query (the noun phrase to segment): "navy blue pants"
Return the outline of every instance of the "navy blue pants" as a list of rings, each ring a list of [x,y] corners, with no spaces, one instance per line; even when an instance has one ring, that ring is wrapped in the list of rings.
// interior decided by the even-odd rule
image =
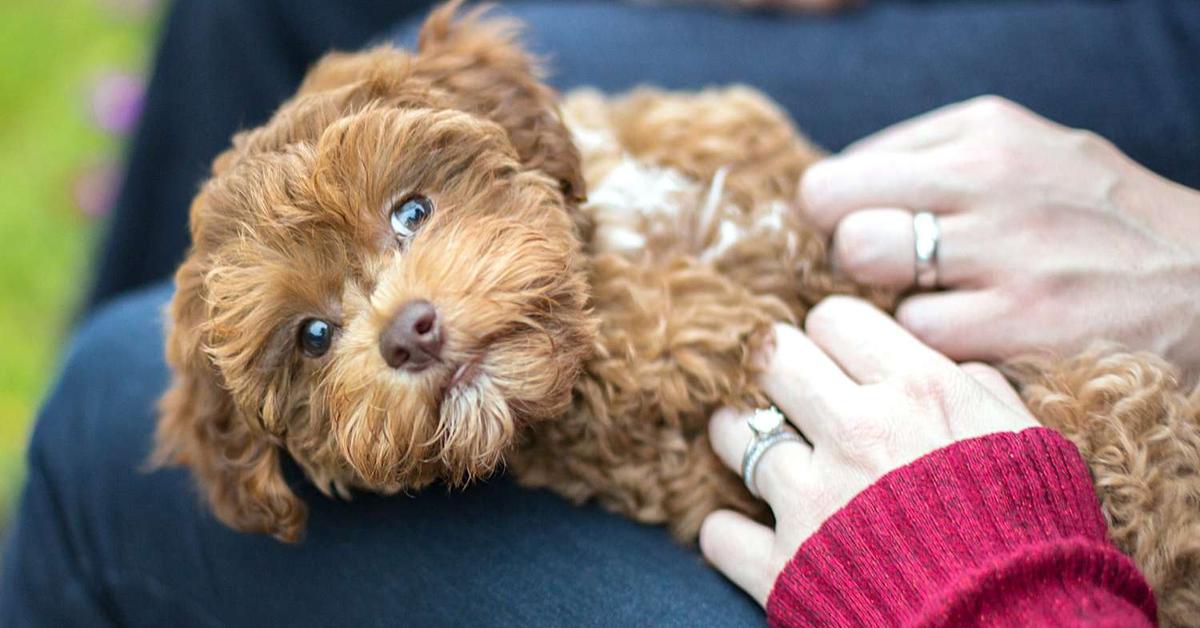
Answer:
[[[763,621],[757,606],[659,528],[637,525],[592,507],[573,507],[549,493],[523,490],[501,477],[452,495],[436,488],[412,497],[359,496],[350,503],[323,498],[290,471],[312,512],[305,542],[294,546],[229,531],[207,514],[183,471],[143,471],[154,422],[154,401],[165,385],[160,312],[170,288],[162,285],[113,300],[79,329],[66,354],[63,368],[39,416],[28,454],[28,480],[7,547],[0,584],[0,618],[10,626],[117,625],[747,625]],[[831,149],[929,108],[983,93],[1000,93],[1062,123],[1097,130],[1147,166],[1177,181],[1200,188],[1200,1],[1179,1],[875,2],[867,11],[833,18],[742,16],[687,8],[651,9],[598,2],[515,3],[508,9],[528,20],[534,48],[551,54],[559,87],[589,84],[616,90],[644,82],[680,88],[739,81],[755,85],[781,101],[811,136]],[[160,182],[148,174],[156,149],[164,166],[181,158],[144,128],[131,165],[135,172],[112,238],[158,237],[160,228],[136,219],[139,194],[152,199]],[[169,255],[108,250],[109,267],[138,266],[137,272],[108,275],[109,294],[165,274],[181,250],[163,244]],[[253,53],[259,34],[244,26],[186,41]],[[184,102],[171,81],[158,78],[152,102]],[[170,230],[183,230],[182,207],[159,207]],[[212,67],[177,68],[181,84],[216,73]],[[176,16],[160,55],[160,72],[183,25]],[[234,11],[215,1],[190,5],[193,11]],[[185,158],[201,162],[210,156],[204,147]],[[410,38],[414,26],[401,24],[395,37]],[[186,201],[191,188],[170,191]],[[121,232],[121,221],[143,226]],[[175,126],[204,123],[175,119]],[[215,151],[223,140],[207,138]]]

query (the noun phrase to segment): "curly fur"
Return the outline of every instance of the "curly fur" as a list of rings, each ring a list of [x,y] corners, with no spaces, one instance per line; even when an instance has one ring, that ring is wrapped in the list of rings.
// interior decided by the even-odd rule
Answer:
[[[718,460],[706,440],[706,420],[718,405],[761,406],[750,357],[773,321],[797,322],[824,296],[854,292],[890,309],[896,296],[852,284],[829,271],[824,239],[789,207],[800,176],[821,155],[769,99],[743,86],[681,94],[642,89],[616,99],[582,90],[561,101],[538,80],[538,66],[514,41],[514,24],[473,14],[456,20],[454,2],[431,15],[414,54],[388,48],[327,56],[265,126],[237,135],[191,206],[192,249],[177,274],[166,355],[175,375],[162,403],[154,460],[190,467],[217,517],[233,527],[295,541],[304,529],[305,509],[282,478],[279,459],[285,451],[323,491],[347,496],[353,488],[393,494],[441,481],[457,486],[506,464],[525,486],[544,486],[578,502],[592,500],[640,521],[667,524],[680,540],[694,541],[704,515],[724,506],[765,518],[768,512]],[[1200,615],[1200,394],[1187,392],[1173,367],[1152,356],[1104,347],[1071,359],[1024,358],[1007,366],[1037,417],[1073,440],[1090,464],[1114,540],[1138,562],[1158,594],[1163,622],[1184,625]],[[435,303],[445,324],[446,345],[438,365],[417,375],[388,368],[377,350],[378,336],[405,302],[418,298]],[[438,209],[415,237],[399,246],[388,229],[388,203],[415,190],[432,197]],[[321,358],[306,358],[297,347],[298,326],[311,316],[334,323],[334,347]],[[469,386],[450,387],[451,373],[468,362],[479,371]]]
[[[452,7],[435,14],[424,28],[417,55],[382,47],[359,55],[330,55],[311,71],[298,94],[262,127],[238,135],[191,206],[192,249],[177,273],[166,356],[176,375],[163,399],[155,459],[191,466],[217,517],[237,528],[296,540],[306,512],[282,478],[278,453],[285,448],[323,492],[347,495],[352,487],[388,493],[419,488],[437,479],[459,484],[495,469],[520,426],[560,416],[571,402],[571,389],[595,335],[577,226],[577,197],[583,190],[578,153],[558,113],[555,95],[535,78],[532,64],[511,41],[512,25],[469,18],[452,27]],[[416,297],[436,302],[448,332],[441,363],[420,376],[388,369],[377,349],[379,334],[403,304]],[[399,248],[387,222],[388,204],[409,192],[427,193],[439,207],[414,241]],[[296,350],[297,326],[311,316],[332,321],[335,347],[321,359],[307,359]],[[450,373],[470,360],[479,362],[482,374],[467,391],[445,391]]]
[[[1176,368],[1152,354],[1124,352],[1113,346],[1100,345],[1067,361],[1038,356],[1019,358],[1006,366],[1020,384],[1024,399],[1042,423],[1063,433],[1076,445],[1091,468],[1113,541],[1137,562],[1158,597],[1160,620],[1164,625],[1195,625],[1200,619],[1200,386],[1187,395]]]

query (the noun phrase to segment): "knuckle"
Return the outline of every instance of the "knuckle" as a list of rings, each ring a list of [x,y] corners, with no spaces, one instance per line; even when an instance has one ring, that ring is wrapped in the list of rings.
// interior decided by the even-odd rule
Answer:
[[[1025,166],[1026,157],[1021,146],[1013,145],[1007,135],[992,128],[983,128],[958,144],[939,149],[938,167],[945,175],[938,184],[940,188],[954,190],[961,194],[978,194],[1000,186],[1010,188],[1015,176],[1023,176],[1022,171]]]
[[[810,309],[805,319],[805,331],[812,335],[820,335],[832,330],[849,316],[857,304],[855,298],[841,295],[833,295],[825,298],[814,307]]]
[[[1042,210],[1022,211],[1013,215],[1011,223],[1025,233],[1027,237],[1041,245],[1046,245],[1065,234],[1070,233],[1075,227],[1075,217],[1068,212],[1040,209]],[[1033,260],[1041,261],[1041,258],[1035,256],[1032,260],[1013,260],[1028,268]],[[1051,266],[1045,263],[1038,266]]]
[[[887,441],[890,437],[890,431],[887,426],[872,417],[859,413],[844,418],[836,423],[833,432],[836,439],[850,449],[874,446]]]
[[[900,379],[901,395],[912,401],[922,412],[944,417],[948,403],[955,395],[955,389],[959,384],[959,380],[940,370],[933,371],[924,370],[908,373]]]
[[[1025,156],[1019,147],[1009,145],[1006,135],[989,130],[983,133],[973,148],[969,149],[967,153],[959,156],[955,168],[963,180],[974,182],[975,186],[981,189],[989,189],[1006,184],[1018,177],[1024,177]]]
[[[857,419],[841,424],[835,432],[835,436],[841,442],[842,455],[845,460],[855,467],[873,474],[877,474],[888,469],[895,456],[894,452],[896,439],[890,428],[881,422],[864,419]]]
[[[1096,155],[1108,153],[1115,150],[1115,146],[1108,140],[1102,136],[1092,131],[1084,129],[1070,129],[1065,132],[1071,144],[1085,154]]]
[[[1021,107],[1012,101],[997,95],[989,94],[974,98],[970,103],[971,111],[984,120],[996,120],[1014,117],[1023,111]]]
[[[1007,302],[1005,314],[1011,316],[1026,312],[1044,303],[1051,303],[1062,300],[1064,295],[1071,293],[1084,278],[1085,274],[1081,271],[1072,269],[1043,269],[1013,288],[1013,293]]]

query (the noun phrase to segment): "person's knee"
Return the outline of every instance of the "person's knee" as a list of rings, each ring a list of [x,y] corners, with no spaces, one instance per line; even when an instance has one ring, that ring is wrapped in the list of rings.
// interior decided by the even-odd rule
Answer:
[[[31,463],[35,459],[49,471],[65,473],[84,481],[101,470],[97,465],[119,465],[122,471],[140,465],[148,450],[156,399],[165,384],[166,372],[162,357],[162,336],[161,309],[170,292],[165,287],[120,299],[107,306],[82,325],[69,344],[60,372],[39,414],[29,446]]]

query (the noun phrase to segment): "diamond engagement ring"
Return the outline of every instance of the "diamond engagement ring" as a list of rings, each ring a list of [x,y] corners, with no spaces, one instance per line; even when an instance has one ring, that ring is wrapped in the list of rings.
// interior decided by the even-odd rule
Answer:
[[[755,474],[758,463],[769,449],[775,445],[785,441],[805,442],[796,434],[783,428],[787,420],[775,406],[757,409],[746,421],[754,435],[743,454],[742,465],[742,477],[749,492],[756,498],[760,497],[755,478]]]

